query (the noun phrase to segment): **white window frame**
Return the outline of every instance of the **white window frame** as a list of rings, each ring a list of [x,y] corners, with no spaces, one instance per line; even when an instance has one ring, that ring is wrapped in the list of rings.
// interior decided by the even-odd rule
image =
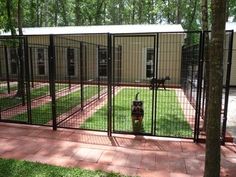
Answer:
[[[144,71],[143,70],[144,74],[144,79],[153,79],[151,78],[155,77],[154,68],[154,64],[155,62],[152,63],[153,69],[153,76],[151,77],[147,77],[147,51],[151,49],[152,50],[154,51],[152,52],[155,52],[155,49],[150,47],[146,47],[148,48],[144,48],[144,52],[142,53],[144,53],[144,57],[143,61]],[[156,56],[155,55],[157,54],[154,53],[154,57],[153,61],[156,61]]]
[[[102,79],[107,79],[108,78],[108,73],[107,73],[107,76],[99,76],[99,49],[103,49],[107,51],[107,56],[108,56],[108,49],[106,49],[105,47],[102,46],[102,47],[99,48],[99,47],[97,47],[97,77],[102,78]],[[108,61],[107,61],[107,65],[108,65]],[[107,60],[109,60],[107,59]],[[107,67],[108,67],[108,66]]]
[[[68,54],[67,56],[68,50],[69,48],[74,50],[74,61],[75,69],[74,67],[75,72],[74,75],[70,75],[70,77],[77,77],[78,75],[78,59],[79,61],[78,54],[78,49],[76,48],[69,47],[67,48],[66,48],[64,53],[65,53],[66,62],[65,66],[66,64],[66,76],[69,77],[68,66],[68,57],[67,59]]]
[[[16,49],[9,47],[11,48],[6,49],[8,50],[7,55],[8,62],[9,74],[13,76],[16,76],[17,75],[17,71],[15,74],[12,74],[11,61],[11,49],[18,50]],[[16,64],[17,66],[17,62],[16,60]]]
[[[35,47],[35,57],[36,61],[35,59],[36,71],[36,75],[39,76],[47,76],[48,74],[48,53],[46,49],[41,47],[37,47],[36,49]],[[45,72],[44,74],[39,74],[38,65],[38,49],[43,49],[44,53],[43,51],[44,60],[44,64]]]

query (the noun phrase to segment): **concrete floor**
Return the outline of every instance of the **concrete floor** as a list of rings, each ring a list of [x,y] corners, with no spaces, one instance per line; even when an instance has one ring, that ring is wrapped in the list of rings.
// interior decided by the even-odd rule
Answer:
[[[173,139],[128,135],[116,135],[109,137],[104,132],[93,132],[74,130],[59,129],[58,131],[54,131],[49,127],[32,126],[0,123],[0,158],[10,158],[45,163],[53,165],[69,167],[78,167],[93,170],[113,171],[132,176],[149,177],[202,177],[204,170],[205,148],[204,144],[196,144],[191,141],[193,140]],[[226,143],[226,146],[221,146],[221,177],[235,177],[236,171],[236,145],[233,143]]]

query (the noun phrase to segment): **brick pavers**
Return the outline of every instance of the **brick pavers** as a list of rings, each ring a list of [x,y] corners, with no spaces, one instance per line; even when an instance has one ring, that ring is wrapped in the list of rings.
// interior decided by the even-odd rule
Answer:
[[[48,127],[32,126],[0,123],[0,158],[11,158],[44,163],[61,166],[70,167],[77,167],[94,170],[114,171],[127,175],[135,176],[152,177],[198,177],[203,176],[204,169],[205,149],[205,144],[194,144],[191,140],[163,139],[152,137],[146,137],[130,135],[122,135],[116,134],[112,137],[107,137],[105,132],[93,132],[74,130],[59,129],[58,131],[53,131]],[[233,177],[236,173],[236,145],[232,143],[226,143],[226,146],[222,146],[221,176]]]

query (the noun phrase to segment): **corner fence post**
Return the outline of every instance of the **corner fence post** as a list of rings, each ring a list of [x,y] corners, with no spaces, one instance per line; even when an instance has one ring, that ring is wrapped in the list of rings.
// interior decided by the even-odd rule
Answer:
[[[27,109],[28,123],[31,124],[32,124],[32,117],[31,106],[31,102],[30,85],[30,77],[29,64],[28,43],[28,39],[26,36],[24,39],[24,49],[25,65],[25,73],[26,89],[26,93]]]
[[[107,38],[108,54],[108,60],[107,58],[108,63],[107,67],[109,68],[107,68],[108,74],[108,105],[107,103],[108,107],[108,116],[107,114],[108,119],[107,124],[108,122],[107,128],[108,126],[108,136],[111,136],[112,134],[112,38],[110,33],[107,34],[108,40]]]
[[[227,65],[226,83],[225,88],[225,93],[224,110],[223,122],[222,129],[222,135],[221,133],[222,138],[222,142],[221,142],[223,146],[225,143],[225,139],[226,131],[227,119],[228,103],[229,94],[230,80],[231,73],[232,57],[232,52],[233,42],[234,32],[232,29],[230,32],[229,30],[230,36],[229,43]]]
[[[54,36],[52,35],[50,35],[50,39],[49,54],[49,73],[50,91],[52,102],[51,101],[52,112],[52,116],[53,130],[57,130],[57,124],[56,117],[57,119],[56,112],[56,103],[55,86],[55,77],[56,73],[55,64],[55,51],[54,40]]]
[[[200,34],[199,39],[200,37],[199,47],[198,64],[198,72],[197,91],[196,106],[195,119],[194,136],[194,142],[197,143],[198,143],[199,139],[199,131],[200,121],[201,103],[201,98],[202,84],[202,80],[203,64],[204,46],[204,32],[201,31]]]

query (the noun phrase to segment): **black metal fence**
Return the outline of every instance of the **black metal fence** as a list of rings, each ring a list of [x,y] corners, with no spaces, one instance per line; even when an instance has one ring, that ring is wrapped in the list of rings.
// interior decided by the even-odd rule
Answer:
[[[199,135],[200,119],[204,112],[204,81],[202,52],[204,44],[202,40],[203,32],[176,32],[172,33],[138,34],[94,34],[26,36],[14,38],[10,37],[0,37],[0,81],[0,121],[15,122],[48,126],[52,126],[54,130],[58,128],[70,128],[107,131],[109,136],[113,133],[122,133],[141,134],[168,137],[192,138],[197,141]],[[227,110],[227,105],[230,64],[225,75],[224,110]],[[138,109],[142,109],[142,114],[132,114],[136,108],[133,104],[137,102],[142,103]],[[226,59],[231,60],[231,43],[228,42]],[[188,35],[195,39],[191,42],[185,40]],[[231,41],[232,37],[230,31],[227,40]],[[224,119],[226,124],[227,113],[224,111]],[[222,132],[226,132],[223,127]]]

